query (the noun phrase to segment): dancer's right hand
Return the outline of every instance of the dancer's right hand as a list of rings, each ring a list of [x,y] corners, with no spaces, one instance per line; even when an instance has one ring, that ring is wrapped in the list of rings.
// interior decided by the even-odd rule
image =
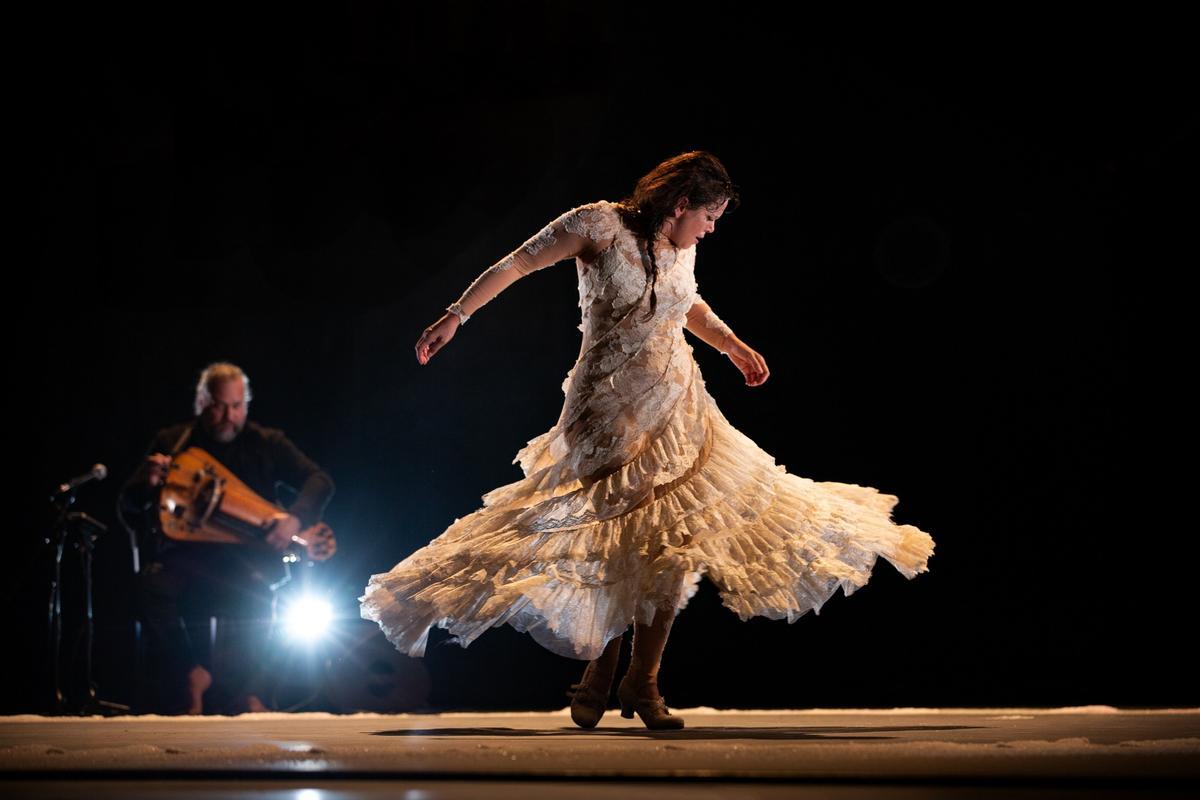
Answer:
[[[447,312],[443,317],[425,329],[415,346],[417,360],[422,365],[427,364],[431,357],[452,339],[461,323],[457,315]]]

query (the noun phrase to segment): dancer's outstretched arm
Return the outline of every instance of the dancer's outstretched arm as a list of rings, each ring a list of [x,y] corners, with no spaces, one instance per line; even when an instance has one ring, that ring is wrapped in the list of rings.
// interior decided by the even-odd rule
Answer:
[[[456,302],[446,309],[452,313],[456,314],[463,323],[506,288],[521,278],[565,259],[577,256],[588,246],[590,240],[581,235],[564,230],[562,221],[556,220],[515,250],[479,275]]]
[[[456,302],[447,307],[447,314],[425,330],[415,346],[418,362],[424,364],[452,338],[460,325],[509,286],[521,278],[565,259],[577,256],[592,248],[609,233],[599,221],[600,217],[592,204],[573,209],[557,218],[515,250],[479,275]]]

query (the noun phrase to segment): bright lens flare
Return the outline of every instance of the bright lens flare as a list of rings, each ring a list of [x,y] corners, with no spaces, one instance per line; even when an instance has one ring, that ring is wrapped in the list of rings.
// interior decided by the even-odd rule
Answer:
[[[327,601],[315,597],[308,596],[297,599],[288,606],[285,616],[285,629],[288,635],[294,639],[311,642],[321,637],[327,630],[332,620],[333,614],[331,605]]]

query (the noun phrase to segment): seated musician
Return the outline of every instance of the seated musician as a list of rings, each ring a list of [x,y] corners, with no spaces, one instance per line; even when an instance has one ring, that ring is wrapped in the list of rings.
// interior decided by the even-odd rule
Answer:
[[[144,534],[137,595],[152,662],[159,677],[159,698],[154,701],[161,713],[204,713],[208,689],[210,705],[225,713],[266,710],[262,700],[267,685],[262,651],[263,621],[271,619],[271,584],[282,576],[281,553],[299,532],[318,522],[334,490],[331,478],[279,430],[265,427],[247,419],[251,394],[248,376],[238,367],[224,362],[210,365],[202,373],[196,388],[195,419],[162,429],[154,437],[143,465],[122,486],[119,502],[123,516]],[[275,501],[277,483],[288,485],[298,492],[294,501],[257,546],[176,540],[163,535],[157,522],[159,495],[173,457],[190,447],[202,448],[262,498]],[[210,671],[212,654],[200,647],[207,636],[189,635],[185,620],[218,615],[226,620],[222,640],[235,640],[232,664]]]

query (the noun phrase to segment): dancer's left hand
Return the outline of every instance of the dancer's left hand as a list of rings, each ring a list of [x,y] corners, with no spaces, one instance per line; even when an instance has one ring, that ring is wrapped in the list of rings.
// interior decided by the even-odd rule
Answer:
[[[764,357],[736,337],[725,352],[745,377],[747,386],[760,386],[768,379],[770,373]]]

